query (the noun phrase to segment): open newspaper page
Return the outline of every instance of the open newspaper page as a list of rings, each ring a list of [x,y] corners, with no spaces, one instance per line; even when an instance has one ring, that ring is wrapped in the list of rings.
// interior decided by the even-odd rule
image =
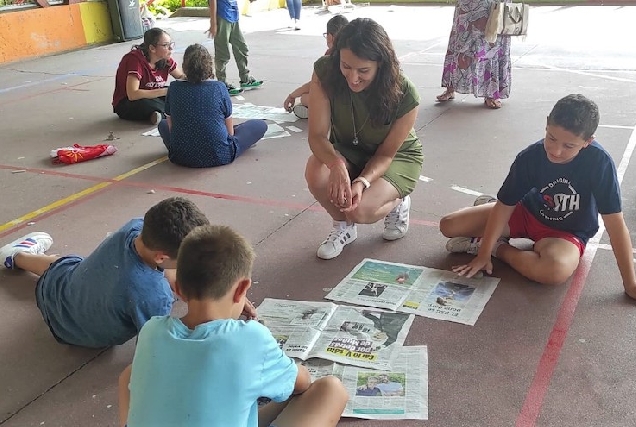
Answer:
[[[394,358],[404,342],[414,318],[412,314],[390,312],[377,309],[367,309],[359,307],[338,306],[309,352],[309,357],[318,357],[344,364],[348,364],[380,370],[390,370]]]
[[[305,363],[310,372],[313,380],[329,375],[335,375],[341,379],[350,396],[343,414],[344,417],[393,420],[400,419],[411,419],[424,420],[428,419],[428,355],[426,346],[401,347],[390,371],[378,371],[347,365],[329,364],[319,359],[311,359]]]
[[[295,301],[265,299],[258,309],[259,318],[270,330],[285,353],[289,356],[304,360],[315,357],[345,364],[349,364],[381,370],[391,370],[391,361],[404,342],[414,318],[413,314],[389,312],[381,309],[343,306],[325,302]]]
[[[365,259],[354,268],[352,272],[335,287],[325,298],[331,300],[348,302],[353,304],[397,310],[402,306],[410,290],[426,268],[395,263],[391,263],[368,259]]]
[[[387,308],[403,312],[411,313],[435,319],[446,320],[473,326],[494,291],[500,279],[491,277],[464,278],[450,271],[365,259],[324,298],[373,307]]]
[[[322,359],[312,358],[301,362],[308,370],[310,374],[312,382],[313,382],[320,378],[331,375],[338,376],[336,377],[340,378],[340,370],[342,366],[334,362]]]
[[[268,328],[283,350],[288,356],[298,358],[303,360],[307,358],[312,347],[331,316],[338,306],[336,304],[323,302],[293,301],[266,298],[258,308],[259,320]]]
[[[403,305],[399,310],[435,319],[451,321],[473,326],[493,293],[500,279],[491,277],[469,278],[462,277],[451,271],[428,269],[419,279],[418,285],[412,289]]]

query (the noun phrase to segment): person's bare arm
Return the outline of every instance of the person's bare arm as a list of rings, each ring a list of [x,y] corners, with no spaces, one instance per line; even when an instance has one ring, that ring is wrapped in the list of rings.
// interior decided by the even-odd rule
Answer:
[[[343,206],[350,206],[352,196],[351,185],[346,160],[335,150],[329,139],[329,135],[331,128],[331,108],[330,101],[315,72],[312,77],[310,88],[310,104],[309,108],[312,112],[309,116],[309,120],[308,139],[310,148],[314,156],[330,170],[328,187],[331,200],[334,205]]]
[[[636,275],[634,270],[633,257],[633,249],[630,234],[624,220],[622,212],[617,213],[602,215],[605,226],[608,233],[615,258],[622,278],[625,291],[627,295],[636,300]]]
[[[143,99],[152,99],[167,95],[167,88],[147,89],[140,89],[140,80],[134,75],[128,75],[126,81],[126,92],[127,98],[131,101]]]
[[[310,90],[311,81],[310,81],[297,88],[288,95],[284,102],[284,108],[289,112],[294,107],[295,103],[295,99],[300,97],[305,94],[309,94]]]
[[[170,71],[170,75],[174,78],[178,80],[184,80],[187,78],[184,72],[181,67],[177,66],[176,67],[171,73]]]
[[[213,39],[216,35],[217,29],[217,5],[216,0],[208,0],[209,5],[210,17],[210,27],[207,32],[209,37]]]
[[[132,365],[128,365],[122,372],[119,377],[118,385],[119,405],[119,416],[120,426],[123,427],[126,425],[129,411],[130,395],[129,385],[130,381]]]
[[[329,134],[331,126],[331,108],[330,101],[317,76],[314,72],[310,84],[310,91],[312,94],[309,107],[312,112],[309,116],[308,121],[308,139],[310,148],[313,154],[323,163],[329,167],[334,165],[340,161],[345,161],[338,154],[329,140]]]
[[[225,119],[225,124],[229,135],[233,136],[234,134],[233,120],[231,116]]]
[[[383,176],[388,169],[396,153],[408,136],[414,125],[418,112],[418,107],[416,107],[395,121],[385,139],[379,146],[375,153],[368,161],[360,175],[367,179],[370,183]]]

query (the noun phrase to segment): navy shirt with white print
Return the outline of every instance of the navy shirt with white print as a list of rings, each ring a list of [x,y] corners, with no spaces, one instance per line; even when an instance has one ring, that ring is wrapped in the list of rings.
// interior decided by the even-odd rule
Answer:
[[[569,162],[562,164],[552,163],[548,158],[541,139],[518,154],[504,183],[498,193],[497,198],[503,203],[509,206],[514,206],[520,201],[536,219],[548,227],[571,233],[578,237],[585,243],[599,230],[598,214],[609,214],[621,212],[621,196],[615,164],[610,156],[598,142],[594,141]]]

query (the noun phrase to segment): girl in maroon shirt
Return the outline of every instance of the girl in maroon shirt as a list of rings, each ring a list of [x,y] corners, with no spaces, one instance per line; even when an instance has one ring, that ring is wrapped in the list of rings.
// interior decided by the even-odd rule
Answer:
[[[164,115],[168,76],[172,76],[176,79],[181,79],[185,77],[184,73],[171,57],[174,44],[167,32],[159,28],[152,28],[144,33],[144,42],[139,45],[135,45],[131,51],[124,55],[118,67],[112,105],[115,113],[122,119],[138,121],[149,121],[155,125],[161,120]]]

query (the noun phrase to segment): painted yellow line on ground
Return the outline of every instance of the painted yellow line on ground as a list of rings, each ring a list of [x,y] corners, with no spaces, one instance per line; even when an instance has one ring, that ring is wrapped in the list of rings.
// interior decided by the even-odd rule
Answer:
[[[109,180],[110,181],[101,182],[86,189],[61,199],[34,211],[28,213],[20,217],[10,221],[4,224],[0,225],[0,233],[12,227],[34,219],[43,214],[75,201],[127,178],[150,168],[167,160],[167,156],[165,156],[156,160],[143,165]]]

